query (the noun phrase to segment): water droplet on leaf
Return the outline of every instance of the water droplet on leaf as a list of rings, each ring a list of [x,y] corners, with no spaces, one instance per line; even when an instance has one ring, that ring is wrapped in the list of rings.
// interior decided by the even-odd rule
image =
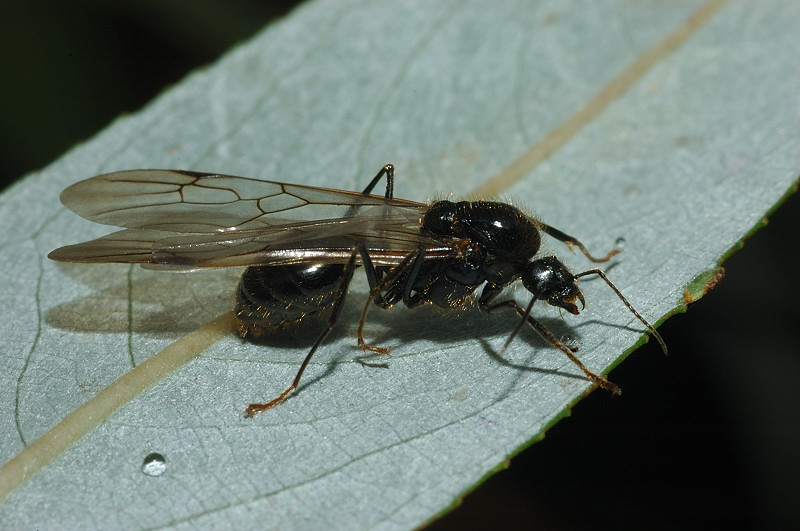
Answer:
[[[166,470],[167,466],[165,457],[158,453],[149,453],[144,459],[142,465],[142,472],[147,475],[155,477],[162,475]]]

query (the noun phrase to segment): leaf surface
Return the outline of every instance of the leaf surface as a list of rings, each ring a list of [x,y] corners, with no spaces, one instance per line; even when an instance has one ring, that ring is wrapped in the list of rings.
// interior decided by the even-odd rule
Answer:
[[[507,196],[601,255],[623,238],[625,251],[604,269],[646,319],[657,322],[699,297],[720,263],[796,183],[800,161],[797,28],[800,10],[793,2],[625,2],[570,7],[562,3],[400,2],[392,4],[353,3],[311,2],[157,98],[145,110],[118,120],[95,138],[5,192],[0,201],[1,236],[3,400],[0,527],[410,528],[429,520],[566,413],[591,386],[568,360],[526,329],[501,357],[502,345],[517,322],[513,315],[444,315],[428,309],[371,311],[367,339],[392,348],[392,357],[361,365],[354,335],[366,287],[363,278],[354,283],[342,323],[312,361],[299,392],[280,407],[249,420],[241,415],[247,403],[272,398],[291,381],[308,347],[291,343],[263,346],[242,342],[229,330],[236,270],[174,275],[123,266],[62,265],[46,260],[49,250],[110,232],[58,206],[60,190],[93,174],[142,167],[183,168],[359,191],[384,162],[398,165],[396,195],[414,200],[474,193]],[[642,340],[642,327],[600,280],[581,282],[588,304],[581,316],[560,316],[551,308],[536,306],[536,315],[559,336],[573,337],[586,366],[605,373]],[[556,253],[577,271],[592,266],[550,238],[543,251]],[[157,478],[142,472],[143,459],[154,451],[166,457],[166,472]]]

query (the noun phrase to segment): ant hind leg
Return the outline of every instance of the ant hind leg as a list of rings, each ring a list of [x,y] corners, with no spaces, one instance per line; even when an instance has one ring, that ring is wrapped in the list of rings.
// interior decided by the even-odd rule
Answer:
[[[340,319],[346,297],[347,291],[352,280],[354,271],[356,266],[355,262],[358,255],[358,250],[354,248],[350,258],[345,267],[343,276],[339,286],[331,315],[327,326],[318,337],[311,349],[303,361],[293,381],[280,395],[266,403],[253,403],[248,406],[245,411],[245,416],[251,418],[257,413],[270,409],[284,402],[289,395],[298,388],[302,376],[306,368],[317,349],[324,341],[336,325]]]

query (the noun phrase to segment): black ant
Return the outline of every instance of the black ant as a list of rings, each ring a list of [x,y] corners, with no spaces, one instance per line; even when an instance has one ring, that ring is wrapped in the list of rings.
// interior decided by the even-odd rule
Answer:
[[[65,205],[87,219],[126,228],[96,240],[57,249],[48,255],[55,260],[74,262],[111,262],[140,263],[167,269],[247,266],[235,294],[240,336],[262,336],[307,323],[329,312],[326,325],[306,356],[291,384],[271,402],[249,404],[247,417],[282,403],[297,387],[312,356],[338,322],[355,268],[363,266],[371,289],[358,326],[358,345],[370,352],[387,353],[389,349],[366,344],[362,334],[371,302],[386,310],[401,302],[411,309],[426,303],[452,309],[465,308],[477,295],[478,307],[487,313],[509,307],[522,317],[505,343],[504,351],[526,322],[581,369],[590,381],[618,395],[620,387],[588,369],[569,347],[530,314],[538,299],[577,315],[585,303],[576,279],[591,275],[599,275],[654,336],[666,354],[667,348],[661,336],[632,306],[602,270],[595,268],[573,275],[554,255],[537,258],[542,232],[583,253],[592,263],[606,262],[620,251],[616,248],[600,259],[591,255],[580,241],[527,215],[509,203],[485,201],[438,201],[428,204],[394,198],[394,165],[386,164],[361,193],[179,170],[134,170],[101,175],[68,187],[60,197]],[[500,296],[504,289],[518,280],[533,296],[526,307]],[[386,180],[385,196],[370,194],[383,176]]]

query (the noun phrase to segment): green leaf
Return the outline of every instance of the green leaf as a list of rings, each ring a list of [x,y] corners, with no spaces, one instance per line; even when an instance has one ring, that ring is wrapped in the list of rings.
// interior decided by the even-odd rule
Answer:
[[[626,249],[605,270],[644,317],[656,323],[702,295],[721,262],[796,183],[799,166],[797,28],[800,14],[793,2],[767,4],[708,2],[564,5],[463,2],[336,3],[312,2],[154,100],[145,110],[117,121],[95,138],[5,192],[0,202],[2,234],[3,393],[0,527],[195,527],[410,528],[432,519],[523,446],[541,437],[591,386],[568,360],[526,329],[501,356],[502,345],[517,322],[513,315],[443,315],[427,309],[370,310],[367,339],[392,348],[392,357],[361,365],[354,335],[366,289],[363,278],[354,284],[342,324],[314,357],[299,392],[281,406],[249,420],[241,415],[247,403],[272,398],[291,381],[308,347],[292,345],[261,346],[239,341],[229,329],[235,270],[173,275],[122,266],[62,265],[46,260],[48,250],[110,232],[59,207],[57,197],[63,187],[93,174],[140,167],[183,168],[357,190],[387,161],[398,165],[396,195],[417,200],[475,192],[508,196],[602,255],[622,237]],[[602,281],[582,282],[588,306],[580,316],[562,315],[537,305],[535,314],[558,335],[574,337],[585,365],[605,373],[643,339],[642,327]],[[592,266],[551,239],[544,245],[578,271]],[[142,472],[143,460],[154,451],[166,457],[166,470],[158,478]]]

